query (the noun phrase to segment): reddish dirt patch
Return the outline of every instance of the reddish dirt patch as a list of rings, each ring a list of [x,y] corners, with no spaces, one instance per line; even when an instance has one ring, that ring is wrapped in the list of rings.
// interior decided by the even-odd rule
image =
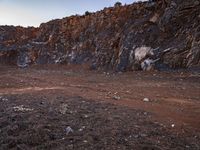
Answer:
[[[9,66],[0,66],[0,141],[1,149],[28,149],[32,148],[45,149],[200,149],[200,121],[199,117],[200,113],[200,78],[198,74],[176,72],[172,73],[156,72],[133,72],[120,74],[112,73],[106,73],[94,71],[88,71],[86,67],[74,66],[37,66],[26,69],[20,69]],[[74,130],[68,134],[66,130],[69,126]],[[150,102],[144,102],[143,98],[148,98]]]

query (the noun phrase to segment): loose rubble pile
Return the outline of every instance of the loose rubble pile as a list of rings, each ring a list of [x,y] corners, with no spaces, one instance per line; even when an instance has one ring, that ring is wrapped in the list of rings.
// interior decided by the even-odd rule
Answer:
[[[90,64],[91,69],[100,69],[104,68],[119,71],[141,70],[186,68],[191,67],[200,67],[200,0],[154,0],[147,2],[140,2],[129,5],[122,6],[118,5],[114,7],[104,9],[95,13],[91,13],[87,12],[83,17],[78,15],[56,20],[41,24],[39,28],[27,28],[8,26],[0,26],[0,63],[7,64],[16,64],[20,67],[26,67],[32,64],[68,64],[73,63],[80,64],[85,63]]]

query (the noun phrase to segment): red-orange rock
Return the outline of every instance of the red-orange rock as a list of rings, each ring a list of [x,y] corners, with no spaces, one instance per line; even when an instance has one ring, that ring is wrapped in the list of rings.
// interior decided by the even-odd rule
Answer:
[[[199,0],[157,0],[153,2],[141,2],[130,5],[123,6],[119,6],[112,8],[106,8],[95,13],[89,13],[84,16],[73,16],[55,20],[41,24],[39,28],[27,28],[8,26],[0,26],[0,63],[9,63],[18,64],[18,66],[24,67],[34,63],[38,64],[57,63],[91,63],[92,68],[108,68],[120,71],[133,70],[142,69],[141,65],[148,60],[155,62],[154,66],[158,69],[163,66],[172,68],[200,66],[200,16],[200,4]],[[135,59],[135,50],[143,47],[149,47],[155,51],[153,56],[146,55],[140,62]]]

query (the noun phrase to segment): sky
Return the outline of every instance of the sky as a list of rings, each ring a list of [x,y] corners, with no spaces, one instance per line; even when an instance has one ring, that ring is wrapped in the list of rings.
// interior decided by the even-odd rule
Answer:
[[[130,4],[138,0],[0,0],[0,25],[12,25],[16,26],[18,25],[26,27],[29,26],[33,26],[38,27],[41,23],[49,21],[53,19],[63,18],[64,17],[77,14],[84,14],[86,10],[87,11],[94,12],[102,9],[105,7],[113,6],[117,1],[121,2],[123,4]]]

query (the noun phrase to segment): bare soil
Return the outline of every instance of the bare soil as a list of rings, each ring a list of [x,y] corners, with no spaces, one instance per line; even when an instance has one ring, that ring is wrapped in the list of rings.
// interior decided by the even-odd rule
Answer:
[[[184,72],[138,72],[118,73],[98,71],[89,71],[86,66],[74,66],[50,65],[48,66],[35,66],[25,69],[21,69],[11,66],[0,66],[0,149],[24,149],[68,149],[88,149],[106,149],[110,150],[113,149],[133,149],[154,150],[177,149],[200,150],[200,77],[198,73]],[[143,101],[146,97],[150,101]]]

